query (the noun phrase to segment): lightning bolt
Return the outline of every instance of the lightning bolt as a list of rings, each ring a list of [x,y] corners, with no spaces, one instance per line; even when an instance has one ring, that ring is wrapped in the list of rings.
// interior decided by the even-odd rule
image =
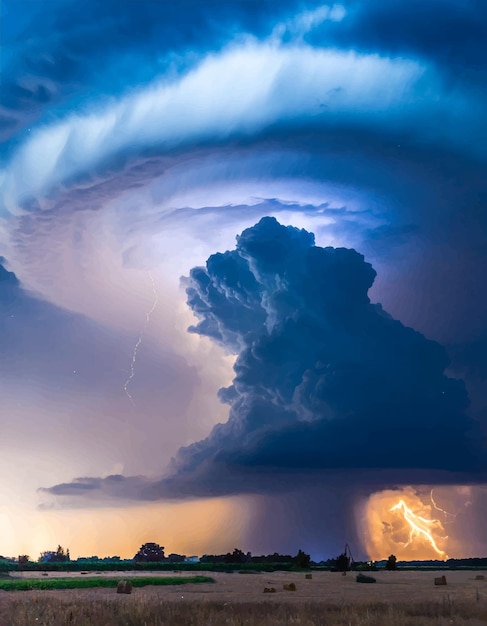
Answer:
[[[151,317],[157,306],[159,299],[159,295],[157,291],[152,273],[149,270],[148,275],[151,281],[152,290],[154,298],[151,308],[147,312],[145,322],[138,335],[138,337],[133,349],[129,372],[129,376],[123,386],[123,390],[134,407],[135,405],[133,398],[128,389],[128,387],[135,375],[135,370],[138,350],[142,342],[143,338],[151,319]]]
[[[429,529],[430,524],[440,524],[439,520],[429,520],[423,517],[414,514],[412,510],[405,504],[404,500],[400,499],[398,503],[391,508],[390,511],[402,511],[404,519],[408,524],[410,528],[409,539],[407,546],[412,542],[415,536],[422,537],[429,543],[436,553],[444,559],[447,558],[447,554],[438,547]]]
[[[458,515],[449,512],[439,507],[434,499],[433,494],[434,489],[431,489],[430,496],[431,503],[432,503],[435,509],[441,512],[446,516],[450,516],[456,518],[457,516]]]

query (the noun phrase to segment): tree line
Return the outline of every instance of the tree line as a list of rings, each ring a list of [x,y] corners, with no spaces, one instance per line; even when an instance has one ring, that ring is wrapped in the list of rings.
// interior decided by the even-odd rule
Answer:
[[[194,557],[194,565],[200,564],[199,570],[204,564],[213,565],[230,565],[234,564],[251,566],[252,564],[285,565],[307,570],[310,566],[319,566],[336,571],[345,572],[351,570],[376,570],[380,567],[390,570],[394,570],[401,566],[417,567],[476,568],[487,567],[487,558],[481,558],[449,559],[445,561],[430,560],[424,561],[404,561],[398,562],[395,555],[391,555],[380,563],[373,561],[353,561],[350,553],[346,550],[335,558],[317,563],[311,560],[311,556],[300,549],[296,555],[275,553],[266,555],[253,555],[236,547],[232,552],[228,552],[224,554],[205,554],[200,558]],[[37,564],[47,569],[64,564],[77,565],[97,564],[101,567],[112,568],[118,563],[127,565],[133,563],[140,566],[151,563],[164,564],[181,564],[190,565],[187,555],[172,553],[166,556],[164,547],[154,542],[148,542],[143,544],[131,559],[123,559],[119,556],[101,557],[96,556],[80,557],[75,560],[71,560],[69,548],[65,549],[59,544],[56,550],[42,552],[37,560]],[[20,569],[33,569],[35,564],[28,555],[19,555],[17,559],[0,556],[0,571],[10,569],[14,566]]]

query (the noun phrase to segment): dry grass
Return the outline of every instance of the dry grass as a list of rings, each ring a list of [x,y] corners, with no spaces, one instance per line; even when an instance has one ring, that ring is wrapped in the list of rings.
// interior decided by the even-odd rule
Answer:
[[[448,586],[434,587],[435,572],[376,572],[376,585],[356,584],[354,575],[343,576],[327,572],[313,572],[313,579],[307,579],[304,573],[278,572],[242,576],[225,573],[211,573],[217,582],[180,586],[137,587],[131,595],[117,594],[115,589],[41,590],[21,592],[0,592],[0,626],[478,626],[487,625],[487,581],[475,580],[474,572],[446,572]],[[282,586],[296,584],[296,591],[288,592]],[[264,593],[265,587],[277,589],[274,593]]]
[[[392,605],[384,603],[370,603],[347,605],[254,602],[248,603],[183,602],[179,603],[141,596],[134,601],[128,601],[126,596],[119,596],[94,602],[85,598],[74,598],[67,592],[66,598],[37,596],[28,598],[10,597],[1,603],[0,624],[4,626],[231,626],[441,626],[445,625],[480,626],[487,623],[487,609],[472,605],[459,605],[435,602]]]

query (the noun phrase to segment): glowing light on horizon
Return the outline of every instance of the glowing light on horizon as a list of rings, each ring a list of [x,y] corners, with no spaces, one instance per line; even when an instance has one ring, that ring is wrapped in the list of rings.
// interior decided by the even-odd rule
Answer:
[[[154,299],[151,308],[147,311],[145,323],[139,333],[138,338],[134,346],[130,368],[129,375],[123,386],[123,390],[134,407],[136,406],[132,396],[128,390],[128,387],[135,375],[135,370],[138,350],[140,346],[151,319],[151,317],[157,307],[159,300],[159,296],[152,273],[149,270],[148,275],[151,281],[152,288]]]
[[[357,521],[367,555],[372,560],[382,560],[392,553],[400,560],[423,560],[455,558],[463,557],[471,552],[470,536],[465,535],[454,514],[464,510],[462,504],[465,498],[459,486],[443,486],[435,487],[431,486],[404,486],[393,489],[388,489],[371,494],[364,503],[364,508],[357,508]]]
[[[122,558],[132,558],[142,543],[154,541],[166,547],[166,553],[172,552],[189,555],[201,555],[207,553],[225,553],[240,544],[251,517],[251,511],[248,498],[230,497],[186,502],[163,503],[159,502],[143,503],[118,508],[76,509],[33,509],[29,506],[21,506],[22,515],[17,519],[13,518],[7,507],[0,508],[0,531],[2,535],[2,554],[13,557],[27,553],[34,561],[42,551],[55,549],[58,544],[70,549],[71,558],[94,555],[101,557],[118,555]]]
[[[405,544],[405,548],[412,543],[415,539],[417,537],[424,540],[429,543],[435,552],[444,559],[448,558],[446,553],[438,547],[435,540],[432,535],[430,528],[435,526],[441,528],[441,522],[436,519],[428,519],[419,515],[416,515],[406,504],[402,498],[397,503],[397,504],[390,508],[390,511],[397,511],[402,513],[404,519],[410,527],[409,536],[409,541]]]

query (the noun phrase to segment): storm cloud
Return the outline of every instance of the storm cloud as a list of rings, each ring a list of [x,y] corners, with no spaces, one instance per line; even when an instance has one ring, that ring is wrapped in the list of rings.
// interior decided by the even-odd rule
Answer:
[[[190,331],[209,336],[237,353],[234,384],[219,391],[221,399],[231,405],[228,423],[216,427],[208,438],[180,451],[175,462],[180,473],[196,471],[205,462],[236,466],[271,466],[277,468],[357,469],[372,468],[421,468],[427,483],[428,470],[473,471],[479,468],[470,434],[474,425],[467,415],[468,399],[463,382],[444,375],[449,362],[444,348],[390,317],[379,304],[372,304],[367,294],[375,279],[375,271],[356,250],[315,247],[312,233],[280,225],[274,218],[263,218],[255,227],[247,229],[238,237],[235,251],[210,256],[205,267],[192,269],[187,285],[188,303],[201,321]]]
[[[52,0],[48,3],[3,0],[0,113],[0,244],[0,306],[2,465],[6,472],[20,447],[35,465],[3,486],[3,499],[11,509],[0,522],[8,546],[18,546],[18,519],[27,519],[38,485],[59,485],[40,494],[45,505],[65,508],[115,505],[127,524],[136,525],[126,505],[165,509],[164,500],[220,495],[247,503],[255,521],[247,536],[261,548],[292,550],[293,524],[314,535],[311,553],[323,542],[322,519],[340,544],[355,505],[372,491],[408,485],[466,485],[485,483],[487,294],[486,129],[487,7],[479,0],[343,0],[326,4],[317,0],[237,0],[160,2]],[[123,390],[142,328],[143,336],[129,388],[134,405]],[[484,498],[481,494],[472,524],[479,538]],[[327,518],[326,507],[342,513]],[[11,532],[1,524],[14,519]]]
[[[469,401],[464,383],[444,374],[450,362],[442,346],[394,319],[367,295],[377,273],[361,254],[352,249],[315,246],[312,232],[279,224],[275,218],[266,217],[237,237],[236,250],[210,255],[204,267],[194,267],[184,281],[188,304],[199,320],[188,331],[211,338],[236,356],[233,384],[218,391],[221,401],[230,405],[228,421],[215,426],[207,438],[179,450],[165,478],[150,484],[140,478],[137,499],[285,492],[319,475],[320,480],[345,483],[355,493],[383,484],[408,481],[421,484],[456,481],[485,472],[473,419],[468,414]],[[78,492],[101,490],[106,497],[133,494],[137,478],[117,478],[115,490],[113,480],[88,479],[47,489],[52,495],[73,495]]]

